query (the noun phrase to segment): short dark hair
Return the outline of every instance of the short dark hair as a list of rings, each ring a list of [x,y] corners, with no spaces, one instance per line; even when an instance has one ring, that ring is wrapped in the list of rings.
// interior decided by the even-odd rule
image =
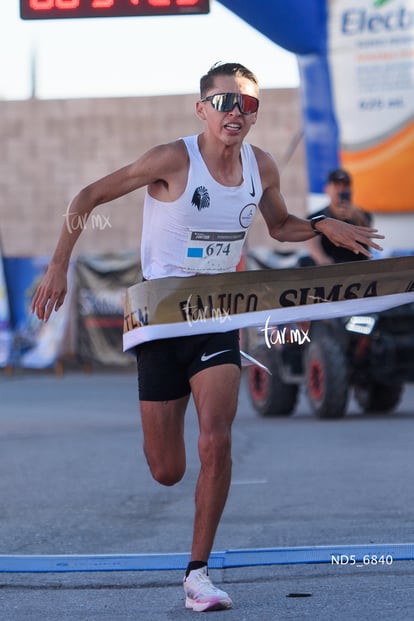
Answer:
[[[345,170],[341,168],[340,169],[336,169],[329,172],[327,179],[328,184],[329,183],[333,183],[342,182],[349,185],[351,184],[351,177],[349,173]]]
[[[258,87],[259,85],[258,80],[254,73],[241,64],[239,63],[228,63],[216,62],[209,70],[206,74],[201,77],[200,82],[200,96],[204,97],[207,91],[211,89],[214,85],[215,76],[226,76],[241,77],[249,79],[252,82]]]

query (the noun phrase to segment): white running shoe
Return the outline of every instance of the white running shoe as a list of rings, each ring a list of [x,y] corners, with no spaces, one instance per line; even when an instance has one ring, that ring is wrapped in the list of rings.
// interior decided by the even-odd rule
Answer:
[[[184,578],[183,584],[186,597],[185,607],[197,612],[228,609],[232,607],[232,601],[227,593],[215,587],[212,583],[208,575],[206,565],[205,567],[191,571],[188,577]]]

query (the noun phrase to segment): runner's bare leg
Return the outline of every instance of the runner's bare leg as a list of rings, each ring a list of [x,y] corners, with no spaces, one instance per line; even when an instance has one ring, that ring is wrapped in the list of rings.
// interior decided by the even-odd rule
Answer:
[[[166,485],[173,485],[183,478],[186,467],[186,455],[184,439],[184,419],[189,397],[187,396],[176,400],[160,402],[156,401],[140,401],[140,409],[144,440],[144,451],[152,476],[160,483]]]
[[[207,561],[212,549],[217,528],[227,499],[231,478],[232,461],[231,456],[231,427],[236,413],[240,381],[240,369],[235,364],[226,364],[208,368],[194,375],[191,381],[192,391],[198,414],[200,431],[199,440],[199,451],[201,466],[195,497],[195,513],[193,539],[191,560]]]

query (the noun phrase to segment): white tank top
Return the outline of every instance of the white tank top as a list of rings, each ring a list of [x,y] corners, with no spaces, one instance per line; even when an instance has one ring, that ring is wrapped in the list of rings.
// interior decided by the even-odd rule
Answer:
[[[243,183],[235,187],[222,186],[212,177],[201,155],[198,145],[198,135],[183,138],[189,155],[189,168],[186,188],[183,193],[176,201],[164,202],[155,199],[147,192],[145,197],[141,253],[143,275],[146,280],[171,276],[187,276],[234,271],[240,259],[244,240],[262,195],[262,188],[258,166],[253,150],[249,144],[243,143],[241,153],[243,172]]]

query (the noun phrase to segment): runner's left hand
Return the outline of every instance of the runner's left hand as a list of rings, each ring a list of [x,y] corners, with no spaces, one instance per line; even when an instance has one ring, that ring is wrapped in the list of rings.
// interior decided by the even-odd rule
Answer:
[[[318,230],[330,240],[334,245],[343,247],[357,254],[362,254],[372,259],[372,253],[364,246],[380,251],[384,250],[380,245],[373,241],[373,239],[384,239],[384,236],[378,233],[378,229],[362,226],[358,226],[345,222],[331,218],[327,218],[318,224]]]

